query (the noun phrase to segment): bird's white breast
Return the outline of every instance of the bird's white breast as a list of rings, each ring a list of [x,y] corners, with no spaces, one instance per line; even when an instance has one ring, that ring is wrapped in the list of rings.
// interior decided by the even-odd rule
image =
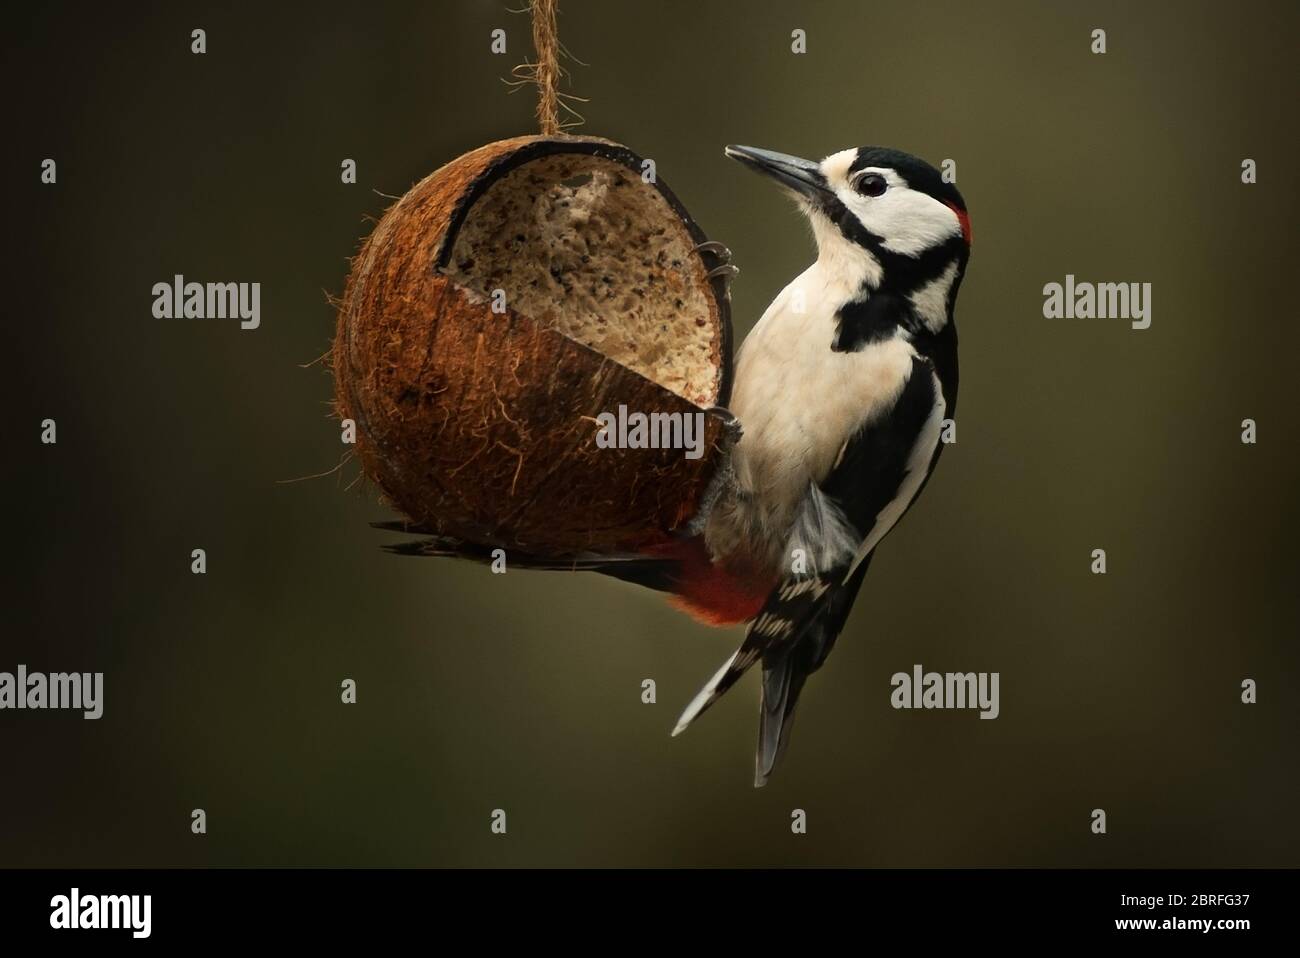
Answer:
[[[743,426],[744,436],[736,448],[733,462],[740,489],[754,492],[762,502],[765,524],[779,528],[787,523],[811,482],[821,482],[834,466],[844,442],[866,424],[887,413],[894,406],[912,370],[915,350],[905,338],[897,337],[867,345],[855,352],[836,352],[830,348],[836,329],[835,310],[853,294],[841,268],[831,269],[819,262],[804,272],[779,294],[746,340],[740,353],[731,407]]]

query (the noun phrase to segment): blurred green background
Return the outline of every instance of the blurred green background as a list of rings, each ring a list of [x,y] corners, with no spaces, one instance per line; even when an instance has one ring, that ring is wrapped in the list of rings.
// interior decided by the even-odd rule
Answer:
[[[667,735],[679,711],[742,636],[698,626],[649,593],[608,580],[386,557],[369,522],[390,515],[346,474],[289,484],[339,461],[327,371],[301,367],[327,350],[349,256],[390,199],[457,153],[534,127],[532,94],[500,82],[530,50],[528,21],[503,2],[468,2],[24,7],[7,29],[8,353],[4,423],[10,569],[0,669],[105,671],[105,718],[89,723],[73,713],[0,712],[0,865],[1290,865],[1300,865],[1297,675],[1296,252],[1294,3],[1182,3],[610,3],[564,0],[560,23],[588,132],[613,137],[648,157],[711,237],[729,243],[743,272],[733,287],[737,339],[813,254],[808,232],[778,191],[721,156],[730,141],[816,156],[858,144],[890,144],[957,167],[974,225],[974,254],[958,306],[962,371],[958,434],[921,501],[879,552],[837,651],[805,692],[792,748],[769,788],[751,788],[757,690],[753,675],[680,739]],[[891,710],[889,676],[912,667],[1001,672],[1001,717]],[[262,327],[153,319],[150,287],[172,277],[262,282]],[[1070,273],[1082,280],[1153,282],[1153,325],[1043,319],[1041,287]],[[42,158],[58,159],[57,186],[38,183]],[[44,417],[58,420],[58,446],[37,442]],[[1243,417],[1259,421],[1258,446],[1238,441]],[[1106,548],[1110,574],[1091,576],[1089,553]],[[1089,812],[1106,808],[1110,834],[1091,835]],[[509,835],[489,833],[491,809],[508,811]],[[508,30],[508,55],[489,54],[493,28]],[[1259,161],[1259,184],[1239,183],[1244,157]],[[208,550],[208,575],[189,574],[194,547]],[[342,679],[358,681],[358,705],[339,704]],[[209,834],[189,834],[194,807],[207,809]],[[790,834],[791,809],[808,811],[808,835]],[[1239,703],[1244,677],[1259,682],[1259,704]],[[358,161],[358,185],[340,184],[342,159]],[[1094,27],[1107,29],[1109,53],[1089,52]],[[207,55],[189,53],[194,27],[207,30]],[[642,679],[658,682],[658,704],[641,704]],[[790,53],[792,29],[807,30],[808,53]]]

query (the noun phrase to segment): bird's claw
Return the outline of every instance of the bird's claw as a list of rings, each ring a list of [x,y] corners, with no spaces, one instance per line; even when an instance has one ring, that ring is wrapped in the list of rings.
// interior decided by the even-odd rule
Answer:
[[[721,279],[723,294],[729,297],[730,285],[731,280],[738,274],[740,269],[730,262],[732,254],[729,248],[723,243],[716,241],[705,241],[695,246],[694,250],[704,258],[706,266],[712,263],[705,273],[707,279]]]
[[[710,254],[715,256],[722,262],[726,262],[730,260],[732,255],[730,250],[723,243],[716,241],[705,241],[695,246],[694,250],[703,254]]]
[[[708,413],[721,421],[722,429],[719,445],[722,455],[701,497],[695,514],[685,526],[684,531],[688,538],[704,534],[714,506],[724,492],[735,493],[736,485],[732,456],[733,448],[743,435],[743,430],[739,419],[726,407],[715,405],[706,408]]]
[[[721,420],[725,439],[732,444],[737,442],[743,437],[743,427],[739,419],[726,407],[714,405],[707,408],[707,412]]]

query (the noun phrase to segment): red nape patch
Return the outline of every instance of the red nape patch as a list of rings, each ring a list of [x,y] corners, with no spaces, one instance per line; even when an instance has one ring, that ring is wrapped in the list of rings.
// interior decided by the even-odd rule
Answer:
[[[675,593],[669,600],[678,609],[709,625],[724,626],[742,623],[758,615],[775,583],[770,577],[729,572],[713,564],[701,538],[675,543],[667,548],[653,551],[674,556],[680,563],[680,581]]]
[[[968,248],[971,244],[972,240],[971,224],[968,213],[964,210],[950,203],[945,203],[958,218],[964,240]]]

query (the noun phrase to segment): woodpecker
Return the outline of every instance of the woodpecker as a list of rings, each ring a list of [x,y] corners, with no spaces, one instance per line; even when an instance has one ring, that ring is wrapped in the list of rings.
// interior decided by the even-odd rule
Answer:
[[[918,497],[941,455],[943,422],[955,416],[958,370],[954,305],[969,257],[972,230],[962,195],[929,163],[893,148],[861,147],[837,151],[819,162],[746,146],[727,146],[724,154],[774,181],[793,197],[811,225],[818,258],[775,297],[739,350],[730,411],[738,424],[737,440],[686,537],[655,550],[616,555],[512,556],[514,566],[599,572],[667,593],[678,607],[715,626],[749,623],[741,645],[686,707],[672,733],[679,735],[757,662],[763,666],[755,786],[764,785],[787,746],[796,705],[808,676],[821,667],[843,628],[876,548]],[[488,559],[489,548],[443,536],[388,547],[394,553]],[[720,260],[714,271],[734,272],[726,249],[712,242],[704,251]],[[411,532],[398,522],[378,525]]]

